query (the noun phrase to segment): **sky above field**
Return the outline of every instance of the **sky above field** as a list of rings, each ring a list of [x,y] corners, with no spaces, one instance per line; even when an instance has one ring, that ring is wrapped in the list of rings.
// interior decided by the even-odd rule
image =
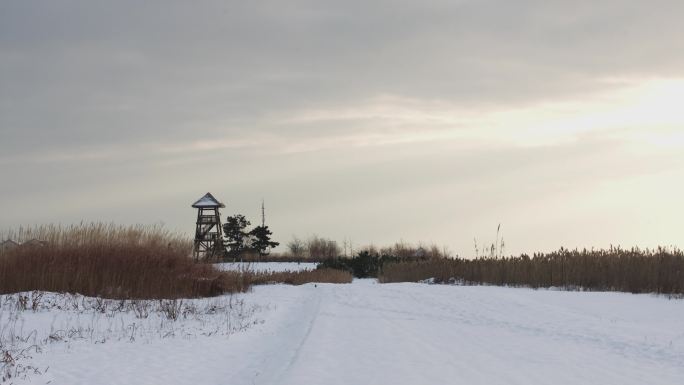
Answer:
[[[481,244],[493,241],[500,222],[508,253],[581,247],[684,245],[682,193],[684,189],[684,2],[678,0],[534,1],[529,0],[329,1],[189,1],[5,0],[0,3],[0,229],[30,224],[93,221],[157,224],[192,235],[195,212],[189,206],[209,190],[226,204],[223,216],[240,213],[259,223],[261,199],[265,199],[267,220],[278,242],[314,234],[352,243],[384,245],[398,241],[434,243],[465,257],[474,254],[474,238]]]

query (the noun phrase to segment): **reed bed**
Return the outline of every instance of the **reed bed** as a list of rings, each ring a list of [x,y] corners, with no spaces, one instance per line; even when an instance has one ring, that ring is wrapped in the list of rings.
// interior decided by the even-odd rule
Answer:
[[[653,250],[611,248],[607,250],[569,250],[563,249],[550,253],[540,253],[532,256],[508,257],[501,258],[487,257],[470,260],[466,259],[433,259],[422,261],[391,263],[383,266],[378,278],[380,283],[399,282],[416,282],[431,279],[438,283],[459,282],[470,284],[481,284],[523,286],[535,288],[554,287],[576,290],[616,291],[638,293],[684,294],[684,254],[680,249],[660,248]]]
[[[55,224],[23,227],[0,232],[0,240],[9,239],[24,243],[34,240],[41,241],[46,245],[53,247],[75,246],[86,247],[94,245],[144,245],[150,247],[169,246],[190,253],[192,246],[191,240],[180,234],[170,232],[160,225],[141,225],[123,226],[110,223],[81,223],[76,225],[53,225]]]
[[[77,293],[87,296],[117,299],[172,299],[216,296],[221,294],[247,291],[253,284],[284,283],[298,285],[309,282],[349,283],[352,279],[348,272],[324,270],[297,272],[257,273],[246,271],[220,271],[210,264],[195,264],[191,257],[192,242],[184,236],[170,232],[159,226],[121,226],[99,223],[83,223],[78,225],[68,226],[49,225],[21,228],[0,234],[0,240],[14,239],[23,245],[0,251],[0,294],[30,291],[46,291],[64,293]]]
[[[24,245],[3,251],[0,255],[0,294],[36,290],[75,293],[91,296],[122,299],[136,299],[187,298],[213,296],[227,292],[246,291],[250,285],[238,274],[221,272],[209,265],[194,264],[190,257],[192,242],[181,235],[172,233],[159,226],[121,226],[99,223],[82,224],[70,226],[49,225],[23,228],[0,235],[0,239],[15,239]]]

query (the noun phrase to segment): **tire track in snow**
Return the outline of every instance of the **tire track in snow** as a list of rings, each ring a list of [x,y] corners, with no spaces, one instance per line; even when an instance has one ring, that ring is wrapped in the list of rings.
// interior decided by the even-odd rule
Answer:
[[[300,306],[296,306],[289,310],[287,320],[277,330],[274,336],[276,343],[267,347],[267,352],[261,362],[264,365],[259,365],[259,370],[254,373],[252,384],[257,385],[274,385],[281,384],[288,377],[288,373],[299,358],[301,350],[307,341],[318,317],[323,296],[321,288],[314,288],[309,285],[300,289],[309,290],[310,294],[300,298]]]
[[[311,305],[312,309],[308,312],[309,319],[305,329],[305,332],[303,337],[297,344],[292,355],[288,361],[286,367],[282,371],[282,375],[278,377],[277,385],[278,384],[282,383],[293,366],[298,361],[302,349],[308,340],[320,312],[321,303],[322,299],[321,290],[317,290],[313,304]]]
[[[591,320],[591,315],[569,311],[560,304],[548,304],[525,296],[532,292],[527,289],[508,288],[502,298],[470,298],[466,296],[458,298],[461,304],[455,308],[453,299],[440,296],[432,297],[429,292],[406,285],[390,285],[382,285],[386,291],[395,291],[398,296],[411,300],[416,305],[411,308],[395,308],[390,298],[378,303],[360,301],[355,297],[344,299],[345,305],[356,309],[369,311],[373,310],[381,313],[392,319],[408,321],[421,318],[426,321],[443,322],[464,326],[497,328],[524,337],[540,337],[561,342],[571,341],[584,346],[592,346],[614,354],[637,359],[645,359],[680,366],[684,365],[684,355],[664,349],[659,345],[638,340],[627,340],[613,335],[599,325],[594,325],[592,329],[587,329],[587,320]],[[557,315],[553,322],[542,322],[525,314],[536,314],[541,310],[547,311],[547,316]],[[433,286],[426,289],[453,291],[454,296],[458,296],[462,286]],[[507,310],[511,316],[504,315]],[[575,324],[582,325],[576,328]]]

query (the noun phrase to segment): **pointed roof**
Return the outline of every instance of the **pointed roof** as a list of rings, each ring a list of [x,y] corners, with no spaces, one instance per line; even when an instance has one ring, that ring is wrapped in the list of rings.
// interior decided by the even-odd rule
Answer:
[[[19,245],[19,243],[13,240],[9,239],[5,240],[0,242],[0,246],[11,245]]]
[[[208,193],[198,200],[191,206],[194,208],[207,208],[218,207],[223,208],[226,206],[225,205],[217,200],[212,194],[208,192]]]
[[[10,239],[6,239],[8,240],[0,241],[0,252],[3,251],[9,250],[19,246],[20,244],[17,242]]]

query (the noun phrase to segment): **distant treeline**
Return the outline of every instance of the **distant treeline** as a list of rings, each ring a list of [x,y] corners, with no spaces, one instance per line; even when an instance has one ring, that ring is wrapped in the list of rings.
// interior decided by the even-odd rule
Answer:
[[[372,254],[367,251],[363,251],[352,258],[338,258],[326,260],[322,262],[318,265],[318,269],[334,269],[347,271],[357,278],[372,278],[377,277],[383,265],[390,263],[395,263],[406,262],[406,259],[389,255]]]
[[[318,266],[319,269],[328,268],[343,270],[350,272],[355,278],[376,278],[386,264],[395,264],[419,262],[424,262],[432,260],[443,260],[451,257],[446,249],[441,249],[435,246],[426,247],[420,246],[413,246],[402,243],[396,243],[395,245],[381,248],[377,248],[373,246],[365,247],[352,258],[340,257],[323,260]]]
[[[684,253],[677,249],[660,248],[653,250],[611,248],[607,250],[573,250],[561,249],[555,252],[504,258],[488,257],[473,259],[430,259],[415,261],[404,261],[384,264],[377,275],[381,283],[398,282],[414,282],[432,279],[437,283],[458,282],[468,284],[481,284],[523,286],[535,288],[555,287],[573,290],[617,291],[639,293],[684,294]]]
[[[376,258],[385,257],[383,260],[394,258],[410,260],[451,257],[449,251],[445,248],[441,248],[435,245],[414,245],[402,242],[398,242],[392,245],[384,247],[366,246],[352,248],[351,241],[344,241],[341,246],[337,241],[314,235],[306,239],[295,237],[286,244],[287,250],[281,253],[272,252],[268,255],[262,255],[249,249],[236,256],[228,254],[225,259],[226,261],[241,260],[247,262],[322,262],[333,263],[330,261],[342,260],[345,265],[349,265],[349,260],[356,258],[364,252]]]

